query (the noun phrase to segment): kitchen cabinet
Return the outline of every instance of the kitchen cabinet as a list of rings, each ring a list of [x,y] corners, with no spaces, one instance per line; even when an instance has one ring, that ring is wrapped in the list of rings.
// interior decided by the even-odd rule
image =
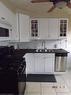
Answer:
[[[50,40],[53,39],[51,40],[57,39],[66,38],[67,36],[68,24],[68,20],[65,18],[34,18],[36,19],[31,19],[31,36],[34,40],[34,38],[41,40],[44,40],[42,39],[46,40]]]
[[[68,25],[68,19],[64,18],[66,19],[62,18],[60,19],[59,20],[59,32],[60,30],[59,35],[60,40],[62,38],[66,38],[67,37]]]
[[[39,37],[39,20],[37,19],[30,19],[30,38],[34,40],[34,39],[38,39]]]
[[[60,19],[56,18],[51,18],[49,19],[48,20],[48,38],[51,39],[59,39],[66,38],[67,37],[68,25],[68,19],[64,18],[58,18]]]
[[[48,23],[47,19],[41,18],[34,18],[36,19],[31,19],[31,32],[30,30],[31,34],[31,38],[34,39],[40,39],[38,40],[43,39],[47,39],[48,37]]]
[[[35,53],[34,56],[35,64],[34,62],[35,66],[34,70],[36,74],[43,74],[44,72],[44,54],[39,53],[41,54],[38,53]]]
[[[52,19],[48,19],[48,39],[58,39],[59,37],[59,20],[54,18],[50,18]]]
[[[54,68],[55,56],[52,52],[51,54],[47,53],[49,54],[43,53],[28,53],[28,55],[27,53],[25,57],[26,59],[26,66],[27,74],[45,74],[54,73]]]
[[[29,23],[30,20],[28,15],[25,15],[21,13],[18,13],[18,19],[17,24],[18,22],[17,26],[19,34],[19,41],[22,42],[28,42],[30,38],[29,32],[30,30],[30,21]]]
[[[55,59],[55,54],[51,53],[53,54],[45,54],[44,60],[45,60],[44,68],[44,72],[47,73],[54,73],[54,69]]]
[[[26,73],[29,74],[34,74],[36,72],[34,71],[35,69],[34,70],[35,66],[34,62],[35,64],[34,58],[34,54],[32,53],[28,53],[25,55],[26,63]]]
[[[18,42],[19,40],[19,32],[17,30],[17,20],[18,22],[17,18],[17,14],[12,14],[12,35],[11,33],[12,37],[11,35],[11,41],[14,42]]]
[[[39,39],[48,39],[48,19],[39,19]]]
[[[35,56],[35,66],[34,70],[35,68],[35,73],[38,74],[43,74],[54,73],[54,69],[55,55],[53,53],[49,54],[48,52],[48,54],[44,53],[36,53]]]

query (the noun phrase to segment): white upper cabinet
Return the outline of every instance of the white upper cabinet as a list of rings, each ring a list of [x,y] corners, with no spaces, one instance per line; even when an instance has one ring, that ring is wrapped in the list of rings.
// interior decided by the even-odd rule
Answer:
[[[69,21],[65,18],[34,18],[36,19],[31,19],[31,38],[42,39],[46,40],[50,40],[53,39],[51,40],[57,39],[66,38],[67,36],[68,22]]]
[[[60,40],[62,38],[66,38],[67,37],[68,25],[68,19],[64,18],[60,18],[62,19],[59,19],[59,32],[60,30],[59,35]]]
[[[58,19],[54,18],[50,18],[52,19],[48,19],[48,38],[51,39],[59,39],[66,38],[67,37],[68,25],[68,19],[64,18],[58,18],[60,19],[56,18]]]
[[[18,22],[17,27],[18,25],[17,29],[18,27],[19,37],[19,41],[22,42],[28,42],[30,37],[29,33],[30,29],[30,24],[29,20],[30,20],[28,15],[25,15],[21,13],[19,13],[18,16]]]
[[[39,39],[48,39],[48,20],[46,19],[39,19]]]
[[[33,39],[39,39],[39,20],[37,19],[30,19],[30,38]]]
[[[30,30],[31,34],[31,38],[34,39],[40,39],[38,40],[43,39],[47,39],[48,37],[48,23],[47,19],[41,18],[34,18],[36,19],[31,19],[31,32]]]
[[[48,38],[51,39],[58,39],[59,37],[59,20],[57,19],[51,18],[53,19],[48,19]]]

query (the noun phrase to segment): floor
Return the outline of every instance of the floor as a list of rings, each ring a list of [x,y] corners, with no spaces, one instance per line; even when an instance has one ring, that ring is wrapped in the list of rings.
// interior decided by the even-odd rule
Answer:
[[[68,70],[65,74],[59,75],[55,75],[57,82],[56,83],[42,82],[27,82],[26,87],[25,95],[71,95],[71,71],[68,72]]]

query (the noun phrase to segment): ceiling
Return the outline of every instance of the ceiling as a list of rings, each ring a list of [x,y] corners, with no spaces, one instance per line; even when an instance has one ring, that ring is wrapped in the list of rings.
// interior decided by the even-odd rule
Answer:
[[[66,7],[62,8],[64,9],[59,9],[57,8],[52,11],[53,12],[48,13],[48,11],[52,6],[53,5],[52,2],[38,3],[33,3],[33,5],[30,1],[32,0],[2,0],[2,2],[8,5],[10,5],[8,6],[14,9],[12,10],[22,10],[23,12],[32,16],[39,17],[58,17],[56,16],[61,17],[59,16],[63,17],[67,15],[70,16],[71,14],[71,9],[70,9]]]

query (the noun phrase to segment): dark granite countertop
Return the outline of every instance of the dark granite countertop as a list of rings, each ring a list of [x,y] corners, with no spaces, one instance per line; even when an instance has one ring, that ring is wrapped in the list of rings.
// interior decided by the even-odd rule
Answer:
[[[16,49],[14,53],[14,56],[17,56],[15,55],[19,56],[23,56],[27,53],[56,53],[54,54],[59,53],[69,53],[69,52],[63,49]]]

